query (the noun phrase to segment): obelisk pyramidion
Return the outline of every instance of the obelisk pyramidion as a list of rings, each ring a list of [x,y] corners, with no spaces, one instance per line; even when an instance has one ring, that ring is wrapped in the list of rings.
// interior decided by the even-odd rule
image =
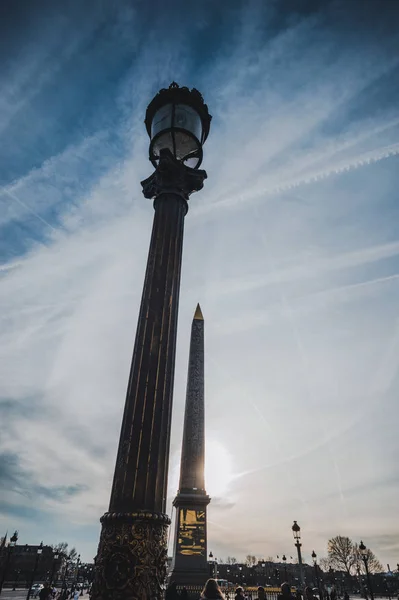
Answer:
[[[179,584],[190,585],[202,585],[209,576],[207,560],[207,531],[206,508],[211,500],[205,491],[204,472],[205,446],[204,419],[204,319],[198,303],[192,323],[189,358],[183,438],[179,489],[173,504],[176,509],[176,521],[173,559],[170,580]]]

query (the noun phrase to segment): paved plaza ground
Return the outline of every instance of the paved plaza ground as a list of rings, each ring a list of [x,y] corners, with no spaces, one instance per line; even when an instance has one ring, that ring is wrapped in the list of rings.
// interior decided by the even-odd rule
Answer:
[[[15,591],[13,591],[10,589],[3,589],[1,596],[1,600],[25,600],[26,598],[27,592],[26,588],[22,588]],[[89,600],[89,595],[85,593],[84,595],[79,597],[83,600]],[[383,597],[375,597],[375,600],[387,600],[387,596]],[[353,595],[355,596],[351,596],[351,600],[359,600],[359,596]]]
[[[1,593],[1,600],[25,600],[27,595],[27,589],[25,588],[16,589],[15,592],[8,588],[4,589],[4,587]],[[85,593],[83,596],[79,596],[79,600],[89,600],[89,595]],[[30,600],[33,600],[32,595]]]

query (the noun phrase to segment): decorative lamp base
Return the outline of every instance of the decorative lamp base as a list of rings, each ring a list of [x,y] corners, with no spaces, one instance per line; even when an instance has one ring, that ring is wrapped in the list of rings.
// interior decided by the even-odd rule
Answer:
[[[163,599],[166,575],[167,553],[167,533],[170,520],[166,514],[143,511],[128,513],[105,513],[101,519],[102,527],[97,556],[95,560],[95,575],[91,593],[91,600],[159,600]]]

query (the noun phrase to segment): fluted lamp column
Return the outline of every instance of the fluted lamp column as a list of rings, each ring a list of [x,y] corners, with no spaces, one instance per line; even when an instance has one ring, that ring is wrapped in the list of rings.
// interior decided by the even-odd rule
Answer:
[[[95,573],[91,596],[92,600],[157,600],[161,598],[166,574],[168,517],[165,513],[176,342],[184,221],[188,208],[189,195],[202,188],[206,173],[198,169],[202,160],[202,146],[208,136],[211,118],[200,92],[172,83],[170,87],[159,92],[148,106],[145,121],[150,138],[150,159],[156,171],[142,183],[144,197],[154,200],[154,220],[127,392],[109,508],[101,519],[102,527],[95,565]]]

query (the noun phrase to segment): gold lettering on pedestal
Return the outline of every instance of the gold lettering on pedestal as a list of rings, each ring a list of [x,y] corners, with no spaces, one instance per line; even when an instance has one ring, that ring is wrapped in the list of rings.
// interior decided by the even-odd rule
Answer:
[[[205,511],[180,508],[179,517],[178,540],[177,547],[177,551],[179,555],[194,556],[205,556]]]

